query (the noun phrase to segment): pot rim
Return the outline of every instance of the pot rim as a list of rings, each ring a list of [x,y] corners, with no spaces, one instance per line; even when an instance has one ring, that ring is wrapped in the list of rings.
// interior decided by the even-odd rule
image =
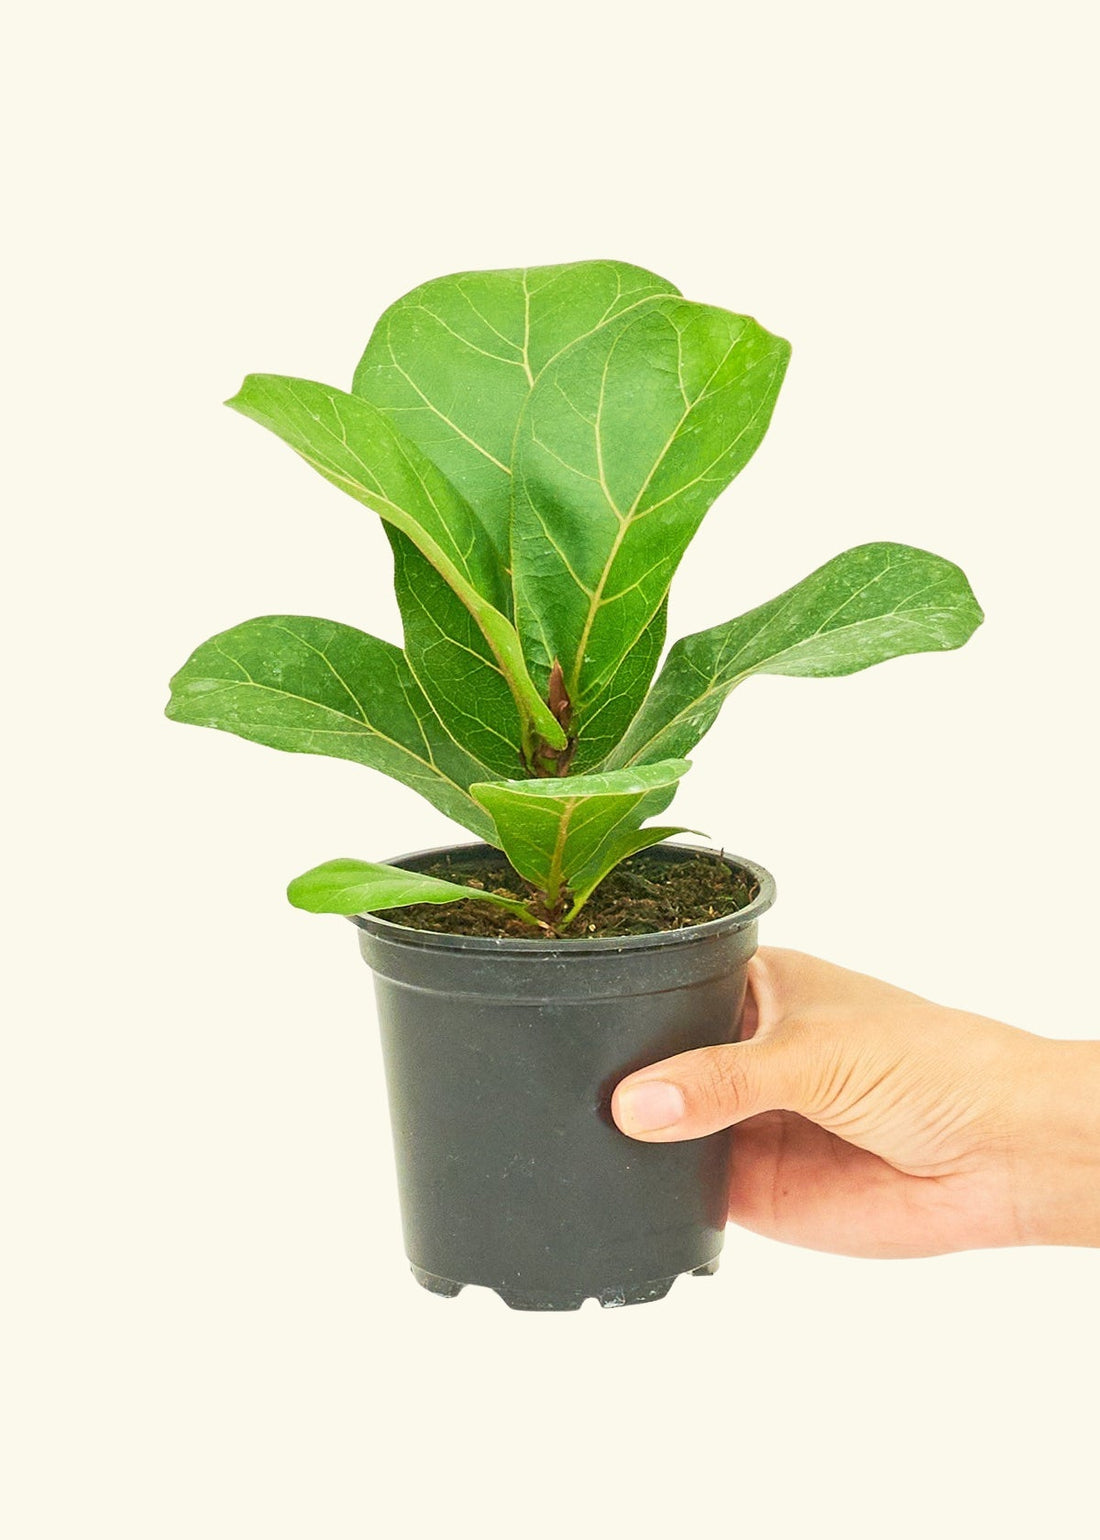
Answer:
[[[478,937],[417,929],[383,918],[381,914],[365,913],[346,917],[362,931],[398,945],[422,947],[438,951],[525,954],[545,957],[606,954],[628,951],[650,951],[669,946],[685,945],[715,936],[730,934],[753,925],[774,903],[777,889],[772,874],[759,864],[725,850],[663,841],[649,850],[712,855],[749,874],[758,884],[758,893],[744,908],[705,922],[675,930],[657,931],[619,937],[532,939],[509,937]],[[491,851],[498,856],[502,853],[482,840],[410,852],[390,859],[385,864],[399,866],[410,861],[426,861],[447,855]]]

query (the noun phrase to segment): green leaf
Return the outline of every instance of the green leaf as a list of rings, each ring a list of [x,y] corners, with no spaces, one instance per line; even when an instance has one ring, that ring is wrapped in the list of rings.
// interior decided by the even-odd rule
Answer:
[[[380,317],[354,376],[353,393],[373,403],[444,472],[477,512],[492,540],[502,571],[509,566],[512,445],[518,420],[536,377],[551,357],[606,321],[656,294],[678,294],[674,285],[644,269],[615,261],[587,261],[554,266],[460,273],[428,281],[396,301]]]
[[[323,863],[294,879],[288,886],[287,897],[293,905],[308,912],[348,915],[379,911],[420,903],[443,904],[471,898],[492,903],[524,919],[534,926],[540,923],[523,904],[500,896],[490,891],[465,886],[397,867],[342,858]]]
[[[668,281],[633,265],[610,261],[587,261],[547,267],[459,273],[426,282],[391,305],[377,323],[355,374],[353,393],[370,402],[431,459],[472,506],[489,535],[501,573],[510,566],[511,454],[517,424],[535,378],[551,357],[613,316],[658,294],[679,293]],[[421,685],[465,744],[498,774],[509,777],[520,771],[522,753],[511,695],[491,653],[456,594],[437,578],[405,534],[390,526],[388,532],[395,559],[395,587],[403,621],[406,654]],[[664,613],[631,657],[644,691],[653,675],[663,642]],[[511,616],[510,584],[497,606]]]
[[[605,843],[589,866],[575,873],[570,883],[573,899],[572,906],[562,922],[567,923],[577,915],[594,890],[613,869],[630,856],[682,833],[699,833],[680,826],[649,826],[638,830],[625,830]]]
[[[515,870],[538,889],[550,911],[560,904],[563,887],[572,887],[574,879],[588,878],[626,831],[636,832],[643,819],[666,808],[689,763],[678,759],[633,770],[558,779],[518,780],[473,785],[470,792],[492,817],[497,830],[493,843],[502,848]]]
[[[229,405],[274,432],[324,476],[405,534],[451,587],[478,626],[515,701],[528,737],[538,734],[558,747],[564,746],[565,736],[529,677],[516,631],[499,606],[507,600],[504,576],[490,541],[473,511],[432,462],[369,403],[323,384],[273,375],[249,375]]]
[[[555,658],[562,663],[580,745],[575,765],[586,766],[608,754],[630,721],[649,681],[631,653],[661,614],[671,579],[688,543],[713,500],[750,458],[767,428],[789,356],[789,345],[745,316],[665,295],[626,312],[558,355],[540,375],[518,427],[514,452],[513,583],[516,621],[532,671],[541,686]]]
[[[688,752],[710,728],[727,696],[742,680],[755,673],[821,677],[847,675],[903,654],[954,649],[964,644],[984,618],[963,571],[949,561],[928,552],[898,544],[880,542],[859,546],[837,556],[785,593],[737,619],[681,639],[672,648],[659,677],[621,743],[606,759],[608,769],[643,764]]]
[[[493,837],[492,823],[467,792],[470,783],[484,779],[485,767],[447,736],[412,676],[402,652],[392,644],[336,622],[302,616],[270,616],[247,621],[202,643],[173,678],[167,715],[174,720],[220,729],[274,748],[348,759],[386,773],[423,795],[433,806],[482,838]]]
[[[404,648],[408,664],[420,687],[452,735],[493,773],[506,779],[524,772],[523,737],[514,697],[488,643],[476,622],[442,577],[406,536],[389,524],[385,529],[393,551],[395,590],[403,620]]]

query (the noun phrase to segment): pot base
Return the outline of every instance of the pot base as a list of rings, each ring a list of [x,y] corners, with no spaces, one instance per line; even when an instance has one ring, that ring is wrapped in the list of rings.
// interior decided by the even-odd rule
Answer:
[[[565,1311],[579,1309],[587,1297],[597,1298],[602,1308],[613,1308],[626,1305],[655,1301],[665,1297],[680,1274],[669,1277],[627,1286],[609,1287],[593,1293],[581,1291],[567,1295],[518,1290],[502,1287],[493,1289],[511,1309],[531,1311]],[[413,1276],[427,1290],[443,1297],[453,1298],[467,1285],[432,1273],[410,1263]],[[721,1260],[716,1257],[706,1264],[691,1270],[690,1276],[714,1276]]]

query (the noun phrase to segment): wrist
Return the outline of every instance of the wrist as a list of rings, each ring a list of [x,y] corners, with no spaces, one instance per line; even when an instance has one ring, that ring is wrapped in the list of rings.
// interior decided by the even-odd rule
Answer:
[[[1013,1153],[1014,1183],[1020,1239],[1024,1244],[1100,1246],[1100,1043],[1037,1039],[1038,1053],[1026,1095],[1025,1127]]]

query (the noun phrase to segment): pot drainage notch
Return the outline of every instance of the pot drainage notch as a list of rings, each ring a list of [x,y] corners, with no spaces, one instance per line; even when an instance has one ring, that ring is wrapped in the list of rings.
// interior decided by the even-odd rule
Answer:
[[[657,1301],[668,1294],[678,1275],[636,1284],[613,1286],[597,1291],[531,1291],[500,1286],[493,1289],[509,1308],[524,1311],[569,1311],[579,1309],[587,1298],[596,1298],[602,1308],[615,1308],[627,1305]],[[418,1283],[427,1290],[442,1297],[455,1298],[467,1284],[434,1274],[411,1263],[411,1270]],[[715,1258],[690,1272],[695,1277],[713,1276],[717,1271],[720,1259]]]

